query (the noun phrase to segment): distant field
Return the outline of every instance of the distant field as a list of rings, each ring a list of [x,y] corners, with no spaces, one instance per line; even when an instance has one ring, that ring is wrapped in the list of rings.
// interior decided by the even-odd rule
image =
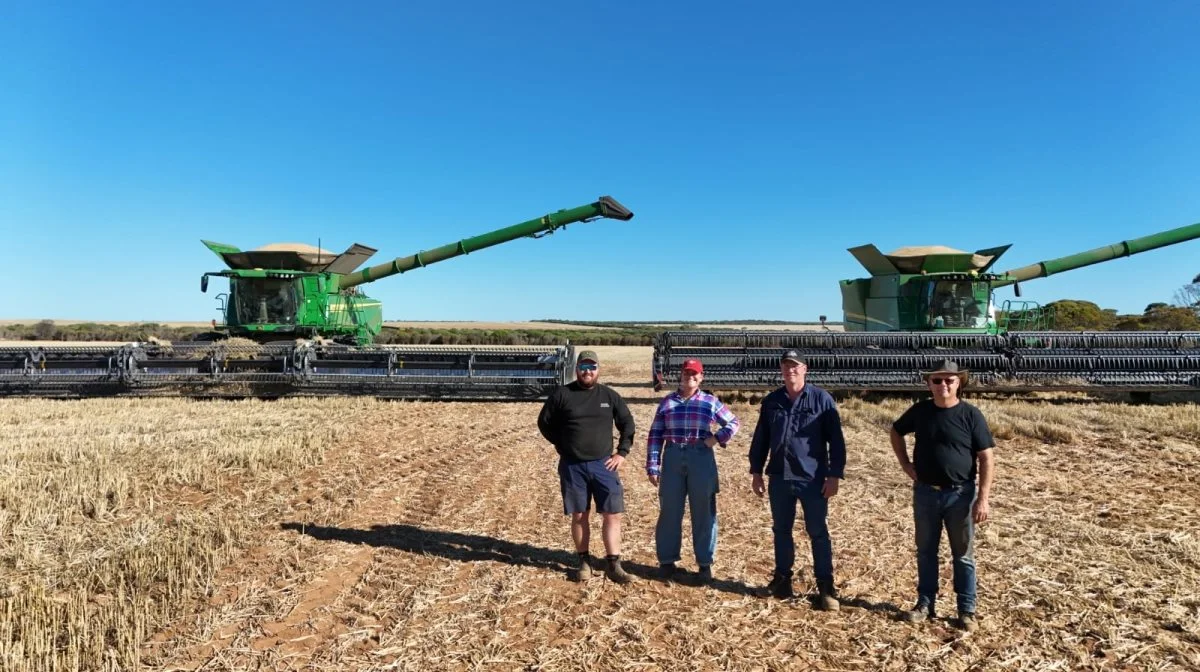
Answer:
[[[532,321],[401,321],[397,322],[385,321],[384,327],[408,329],[472,329],[499,330],[532,329],[559,330],[586,330],[609,329],[613,327],[604,327]]]

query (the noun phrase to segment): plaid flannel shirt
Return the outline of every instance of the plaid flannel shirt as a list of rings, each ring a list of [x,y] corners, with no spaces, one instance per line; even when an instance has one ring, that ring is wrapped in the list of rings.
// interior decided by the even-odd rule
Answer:
[[[678,391],[673,392],[660,402],[648,433],[646,470],[648,475],[659,475],[661,467],[660,457],[663,445],[668,442],[701,442],[713,435],[723,448],[739,429],[739,419],[715,396],[708,392],[700,390],[686,400],[681,398]],[[721,426],[715,434],[710,429],[714,422]]]

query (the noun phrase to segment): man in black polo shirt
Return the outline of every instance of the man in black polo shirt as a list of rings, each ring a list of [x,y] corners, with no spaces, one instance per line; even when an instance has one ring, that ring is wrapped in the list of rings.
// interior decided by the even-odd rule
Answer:
[[[545,402],[538,418],[539,431],[556,449],[560,457],[558,470],[565,514],[571,515],[571,532],[579,559],[577,578],[582,582],[591,577],[589,508],[593,499],[602,518],[602,536],[607,554],[607,577],[616,583],[629,583],[633,578],[620,566],[621,514],[624,510],[623,486],[617,472],[630,451],[635,431],[634,419],[622,397],[615,391],[599,382],[599,357],[593,350],[583,350],[577,358],[576,380],[555,390]],[[614,454],[612,434],[614,421],[619,432],[619,440]]]
[[[918,571],[917,601],[915,606],[901,615],[902,620],[917,622],[934,616],[939,582],[938,555],[942,528],[946,530],[953,560],[953,580],[960,626],[969,632],[976,627],[976,575],[974,557],[974,525],[987,521],[992,474],[994,441],[984,417],[977,407],[958,399],[958,392],[968,379],[968,371],[959,369],[955,362],[946,359],[938,370],[923,373],[933,398],[917,402],[894,422],[890,434],[892,447],[903,470],[913,481],[913,502]],[[915,432],[913,458],[910,463],[904,436]],[[978,492],[975,482],[978,467]]]

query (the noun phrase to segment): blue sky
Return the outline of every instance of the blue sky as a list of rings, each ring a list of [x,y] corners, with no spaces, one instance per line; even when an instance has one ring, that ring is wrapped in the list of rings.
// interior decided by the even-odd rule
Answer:
[[[214,239],[244,248],[295,240],[340,250],[357,241],[378,249],[375,263],[611,195],[636,212],[634,220],[584,223],[539,240],[521,240],[370,285],[389,319],[435,320],[612,319],[841,319],[837,280],[863,275],[846,248],[873,241],[879,248],[940,244],[969,250],[1013,242],[1000,270],[1200,221],[1200,53],[1194,48],[1200,5],[1191,2],[923,3],[636,3],[270,3],[6,3],[0,34],[0,213],[10,279],[0,318],[206,320],[216,316],[215,290],[200,294],[199,276],[223,266],[199,241]],[[1200,271],[1200,240],[1026,284],[1025,299],[1083,298],[1127,313],[1164,300]]]

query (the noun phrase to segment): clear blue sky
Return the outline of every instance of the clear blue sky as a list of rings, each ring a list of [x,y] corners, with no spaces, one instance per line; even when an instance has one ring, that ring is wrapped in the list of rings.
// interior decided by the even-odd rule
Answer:
[[[1195,47],[1200,5],[1194,2],[660,3],[643,1],[606,3],[250,2],[5,3],[0,36],[0,218],[9,278],[0,318],[206,320],[217,315],[213,289],[199,293],[200,274],[224,267],[200,242],[203,237],[248,249],[279,241],[318,242],[337,251],[357,241],[379,249],[375,263],[611,195],[637,213],[633,221],[579,224],[541,240],[525,239],[370,285],[389,319],[441,320],[604,319],[841,319],[837,280],[864,273],[845,248],[873,241],[880,249],[937,244],[973,249],[1013,242],[1000,270],[1200,220],[1200,51]],[[1200,240],[1028,284],[1026,299],[1084,298],[1127,313],[1164,300],[1200,271]]]

